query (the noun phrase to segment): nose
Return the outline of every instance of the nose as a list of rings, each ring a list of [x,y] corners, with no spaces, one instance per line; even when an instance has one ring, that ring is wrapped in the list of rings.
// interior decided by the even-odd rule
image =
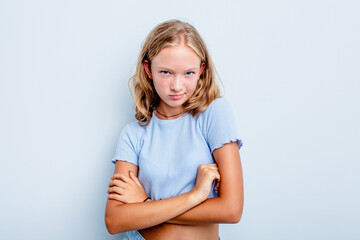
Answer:
[[[182,89],[182,77],[180,76],[174,76],[174,78],[172,79],[170,87],[172,91],[177,92],[181,91]]]

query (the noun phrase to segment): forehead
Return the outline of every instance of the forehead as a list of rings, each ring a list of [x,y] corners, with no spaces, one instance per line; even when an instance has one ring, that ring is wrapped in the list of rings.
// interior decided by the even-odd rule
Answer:
[[[152,61],[152,67],[165,67],[173,69],[187,68],[191,68],[200,67],[201,60],[194,50],[188,46],[184,45],[180,45],[178,46],[170,46],[163,49],[158,53]]]

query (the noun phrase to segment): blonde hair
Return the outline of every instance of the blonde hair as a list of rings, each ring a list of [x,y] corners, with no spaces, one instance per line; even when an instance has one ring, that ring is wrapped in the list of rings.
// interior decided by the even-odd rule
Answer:
[[[135,108],[136,113],[135,116],[140,124],[146,126],[150,121],[153,112],[161,101],[155,89],[152,81],[148,76],[145,71],[143,63],[146,59],[150,64],[160,51],[166,47],[179,45],[182,41],[196,52],[202,63],[206,64],[205,68],[202,73],[199,80],[195,91],[191,97],[183,104],[186,112],[196,116],[206,109],[214,99],[220,97],[220,91],[215,78],[215,68],[206,46],[204,42],[195,28],[189,24],[178,20],[169,20],[158,25],[149,33],[142,47],[138,60],[135,74],[129,79],[129,85],[132,80],[133,85]]]

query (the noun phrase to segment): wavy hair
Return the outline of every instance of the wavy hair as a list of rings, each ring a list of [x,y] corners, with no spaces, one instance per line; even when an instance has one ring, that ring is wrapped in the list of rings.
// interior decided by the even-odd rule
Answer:
[[[186,112],[196,116],[206,109],[214,99],[220,97],[220,90],[216,82],[215,75],[215,68],[206,46],[196,29],[190,24],[177,20],[169,20],[158,25],[149,33],[142,47],[138,60],[135,74],[130,78],[129,83],[132,81],[133,86],[135,109],[136,112],[135,117],[141,125],[146,126],[150,121],[153,112],[160,102],[160,98],[157,93],[151,80],[146,73],[143,63],[146,60],[150,63],[164,47],[177,46],[183,42],[196,52],[202,63],[206,64],[205,68],[202,73],[198,82],[194,93],[183,105]]]

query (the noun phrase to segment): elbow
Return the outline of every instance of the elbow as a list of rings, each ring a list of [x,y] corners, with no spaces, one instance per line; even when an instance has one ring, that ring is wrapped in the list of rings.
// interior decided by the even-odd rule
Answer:
[[[240,222],[242,216],[243,208],[242,203],[240,206],[236,206],[234,207],[228,208],[229,210],[227,215],[226,218],[225,222],[228,223],[235,224],[239,222]]]
[[[240,213],[241,214],[235,213],[233,213],[230,218],[229,221],[230,219],[229,223],[235,224],[239,222],[240,222],[242,214]]]
[[[113,229],[112,228],[107,226],[107,231],[108,229],[109,234],[114,235],[118,233]]]
[[[107,230],[109,234],[113,235],[124,232],[129,231],[128,221],[127,217],[123,214],[122,215],[121,206],[124,204],[118,204],[117,202],[113,201],[108,201],[105,212],[105,223]]]
[[[114,226],[112,219],[108,216],[105,216],[105,223],[107,230],[109,233],[109,234],[113,235],[119,233],[119,231],[115,228],[115,224]]]
[[[109,233],[109,234],[114,235],[118,233],[116,232],[115,229],[108,225],[106,225],[107,229]]]
[[[105,219],[105,223],[107,230],[109,233],[109,234],[113,235],[127,231],[128,230],[123,229],[117,225],[113,223],[115,222],[110,219],[106,217]]]
[[[118,224],[116,221],[116,219],[120,219],[117,217],[118,218],[114,218],[117,216],[111,216],[111,214],[106,213],[105,216],[105,223],[107,230],[110,233],[108,234],[114,235],[123,232],[127,231],[125,230],[127,229],[123,229],[121,224]]]
[[[108,200],[105,212],[105,224],[108,232],[112,235],[116,234],[117,232],[115,228],[115,223],[113,214],[111,214],[112,210],[113,210],[112,207],[113,207],[111,203]]]

